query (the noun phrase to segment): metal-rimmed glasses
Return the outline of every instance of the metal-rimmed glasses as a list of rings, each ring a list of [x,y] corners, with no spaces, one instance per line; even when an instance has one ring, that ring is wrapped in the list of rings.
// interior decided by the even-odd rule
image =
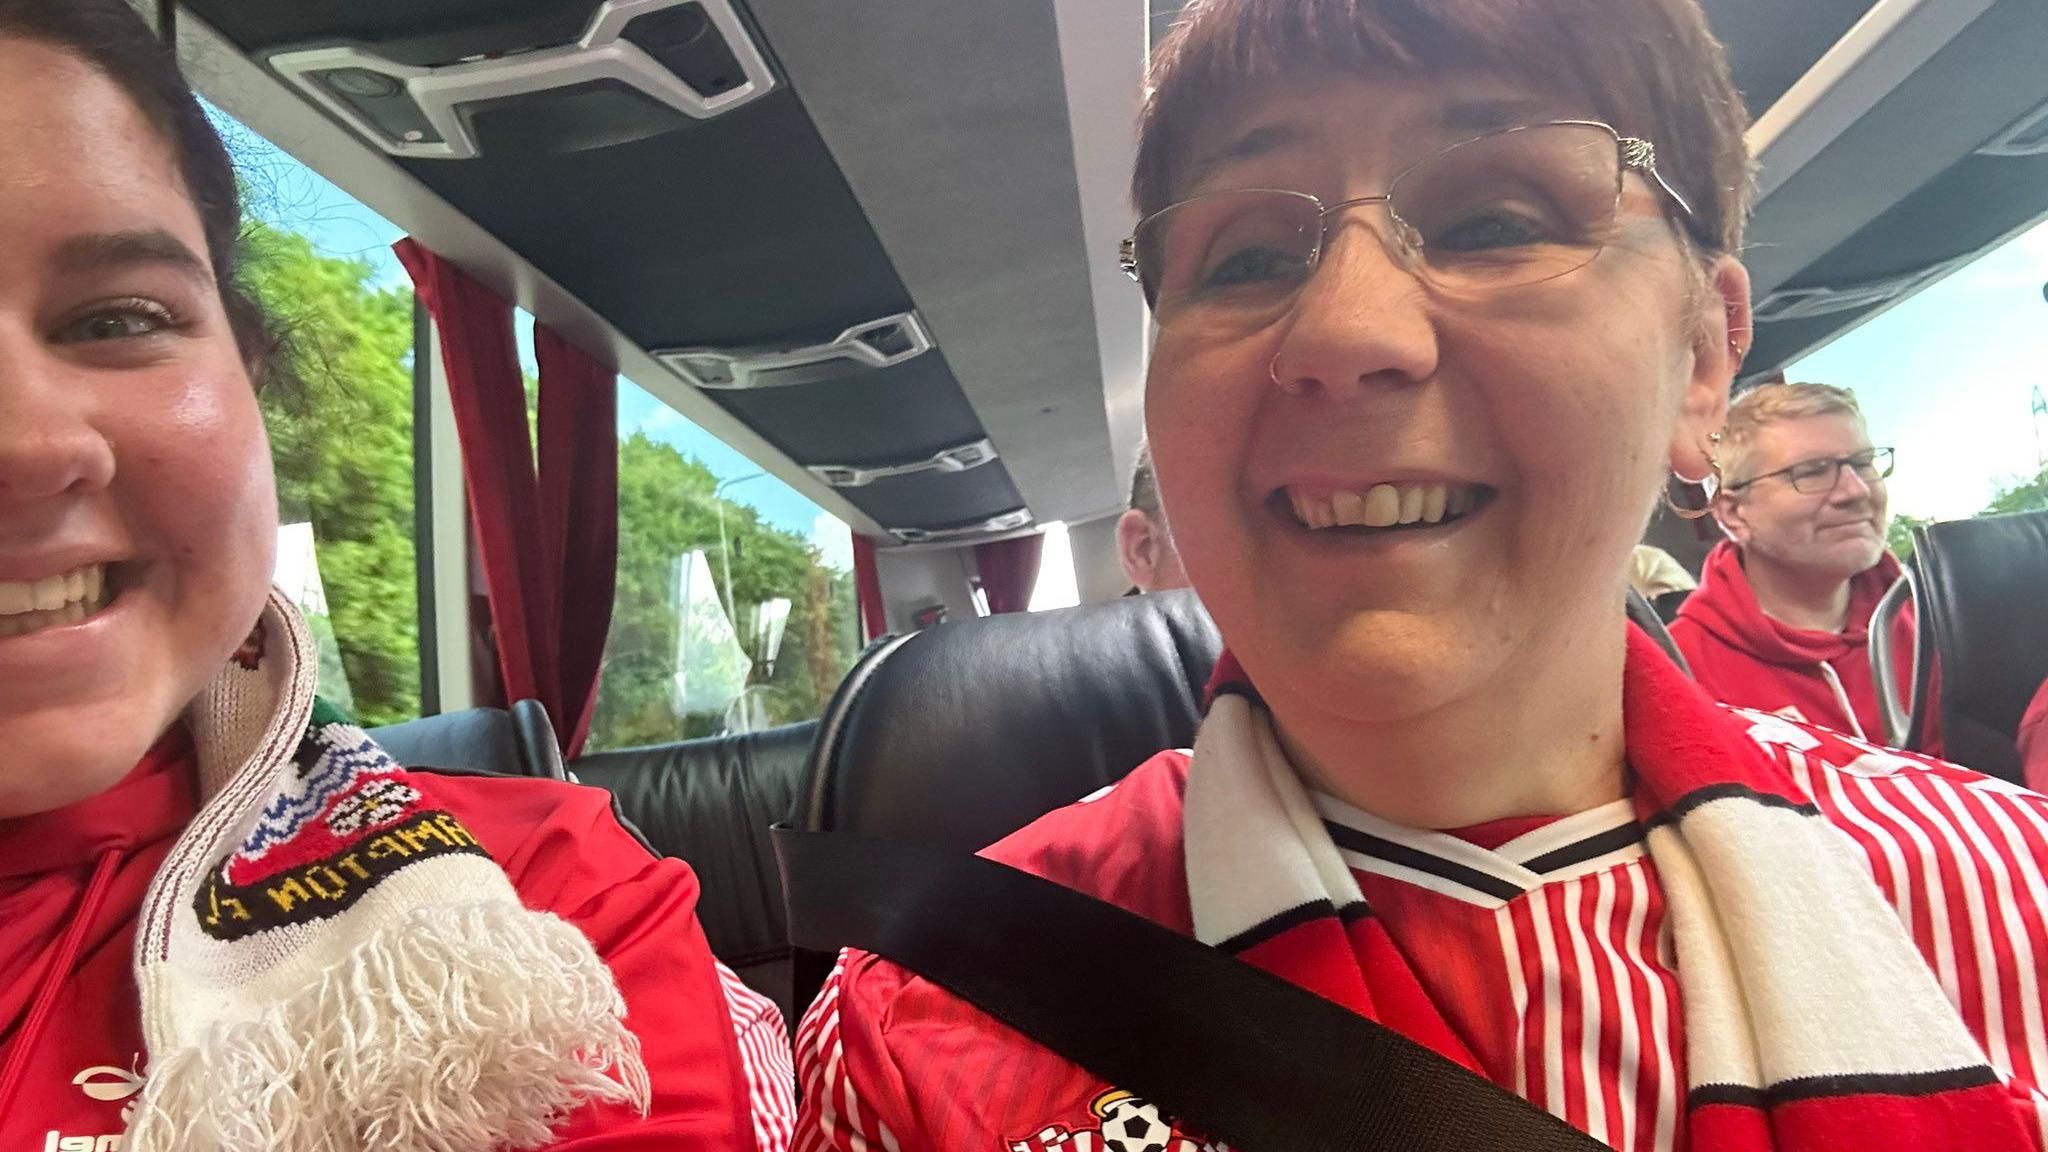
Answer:
[[[1638,171],[1665,196],[1696,235],[1700,226],[1691,205],[1658,173],[1651,142],[1621,135],[1609,124],[1588,120],[1561,120],[1496,130],[1450,146],[1395,175],[1384,194],[1326,204],[1308,192],[1263,188],[1211,192],[1183,200],[1145,218],[1121,248],[1121,266],[1143,289],[1161,326],[1197,316],[1213,320],[1256,318],[1286,305],[1312,274],[1325,247],[1332,217],[1357,206],[1385,204],[1392,225],[1381,240],[1398,262],[1434,289],[1456,296],[1473,296],[1554,279],[1589,264],[1613,238],[1625,172]]]
[[[1895,451],[1889,447],[1874,447],[1847,456],[1806,460],[1733,484],[1725,485],[1724,490],[1732,493],[1743,491],[1765,480],[1784,478],[1796,492],[1806,495],[1817,495],[1834,491],[1842,467],[1850,467],[1865,485],[1873,485],[1891,476],[1895,465]]]

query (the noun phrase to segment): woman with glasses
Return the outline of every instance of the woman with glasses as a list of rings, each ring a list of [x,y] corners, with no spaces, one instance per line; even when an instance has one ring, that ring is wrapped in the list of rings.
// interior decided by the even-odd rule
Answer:
[[[1779,717],[1719,707],[1624,616],[1629,555],[1670,476],[1703,477],[1750,334],[1747,275],[1738,261],[1749,185],[1742,100],[1693,0],[1210,0],[1190,6],[1152,61],[1134,180],[1138,223],[1122,254],[1157,323],[1145,410],[1158,481],[1188,574],[1228,644],[1193,753],[1163,751],[1109,791],[1044,817],[985,853],[1196,938],[1428,1047],[1508,1108],[1544,1110],[1602,1143],[1625,1150],[2034,1149],[2043,1130],[2048,1044],[2041,979],[2048,801]],[[799,1031],[800,1149],[1197,1149],[1211,1140],[882,956],[847,952]],[[1095,942],[1044,925],[1046,962],[1084,962]],[[1387,1089],[1360,1068],[1358,1099]]]
[[[1700,683],[1716,698],[1874,740],[1885,739],[1867,642],[1867,625],[1880,597],[1902,574],[1901,564],[1886,549],[1887,479],[1892,470],[1892,449],[1872,446],[1854,394],[1825,384],[1789,383],[1754,388],[1732,406],[1715,459],[1720,481],[1711,509],[1728,537],[1708,556],[1701,586],[1682,606],[1670,630]],[[1913,617],[1903,612],[1896,623],[1901,684],[1911,680]]]

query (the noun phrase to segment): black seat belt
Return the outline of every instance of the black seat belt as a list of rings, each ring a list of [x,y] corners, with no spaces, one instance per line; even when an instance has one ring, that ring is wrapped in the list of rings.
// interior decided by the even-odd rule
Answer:
[[[797,947],[826,953],[850,946],[888,958],[960,997],[1091,1073],[1240,1152],[1594,1152],[1609,1147],[1402,1035],[1213,948],[1108,903],[989,860],[934,846],[777,827],[773,833],[788,898],[791,939]]]

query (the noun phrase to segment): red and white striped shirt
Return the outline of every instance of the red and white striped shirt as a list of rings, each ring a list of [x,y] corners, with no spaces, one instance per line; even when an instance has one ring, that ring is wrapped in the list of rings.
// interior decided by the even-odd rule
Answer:
[[[1563,819],[1516,822],[1496,839],[1483,828],[1455,834],[1412,830],[1384,822],[1329,797],[1312,798],[1368,903],[1446,1019],[1496,1082],[1623,1152],[1669,1152],[1679,1146],[1684,1089],[1683,1022],[1663,899],[1633,805],[1625,800]]]
[[[741,1063],[749,1094],[749,1106],[758,1152],[788,1152],[793,1141],[796,1113],[792,1089],[794,1078],[791,1049],[782,1014],[773,1002],[744,983],[738,975],[721,963],[715,964],[738,1043]]]
[[[1319,797],[1325,827],[1430,999],[1495,1081],[1625,1152],[1683,1146],[1687,1087],[1683,1009],[1661,887],[1634,810],[1624,802],[1521,830],[1503,842],[1400,828]],[[2048,1013],[2040,965],[2048,941],[2048,799],[1945,763],[1896,753],[1766,714],[1739,712],[1753,740],[1774,757],[1867,861],[1872,878],[2013,1095],[2033,1105],[2037,1146],[2048,1150]],[[799,1152],[1043,1147],[1082,1152],[1104,1146],[1089,1117],[1105,1085],[942,991],[872,955],[845,956],[799,1030],[797,1057],[804,1096],[796,1146]],[[1029,868],[1187,932],[1187,885],[1178,854],[1185,753],[1164,753],[1119,786],[1114,816],[1106,803],[1055,813],[1015,855]],[[1171,1152],[1194,1152],[1193,1142],[1175,1137]]]

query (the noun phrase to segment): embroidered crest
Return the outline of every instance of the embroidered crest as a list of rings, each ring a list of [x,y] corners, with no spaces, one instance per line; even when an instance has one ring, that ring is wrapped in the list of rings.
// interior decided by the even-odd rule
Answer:
[[[206,934],[229,941],[268,929],[320,919],[347,910],[385,878],[419,860],[450,854],[486,855],[469,831],[450,813],[425,809],[421,792],[407,781],[404,772],[369,736],[324,702],[316,702],[312,721],[283,776],[282,786],[260,812],[246,838],[206,879],[195,896],[195,911]]]
[[[1054,1123],[1025,1138],[1007,1142],[1006,1152],[1229,1152],[1227,1146],[1211,1142],[1184,1130],[1179,1123],[1163,1116],[1157,1107],[1127,1091],[1113,1089],[1098,1094],[1089,1105],[1089,1118],[1076,1128]]]

